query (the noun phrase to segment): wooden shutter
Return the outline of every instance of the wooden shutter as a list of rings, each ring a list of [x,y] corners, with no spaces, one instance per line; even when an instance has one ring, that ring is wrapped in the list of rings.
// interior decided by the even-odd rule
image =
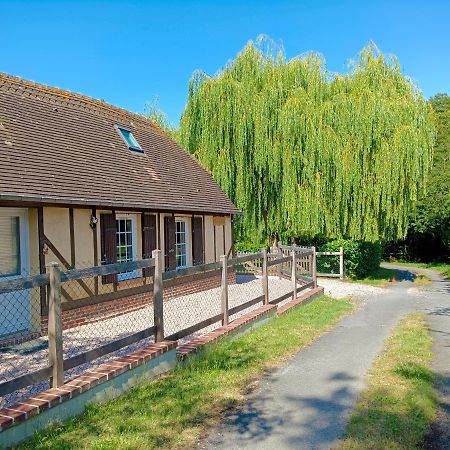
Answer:
[[[200,265],[204,263],[204,254],[203,231],[203,219],[200,217],[193,217],[192,224],[192,231],[193,265]]]
[[[101,247],[101,265],[109,264],[117,263],[117,236],[116,217],[114,212],[111,214],[100,214]],[[102,284],[116,283],[117,279],[117,274],[111,274],[102,277]]]
[[[157,248],[157,237],[156,220],[156,216],[152,214],[144,214],[144,212],[141,216],[142,236],[142,258],[147,259],[152,257],[152,251]],[[143,268],[143,276],[146,277],[153,276],[154,268]]]
[[[176,267],[175,236],[176,229],[175,224],[175,218],[172,216],[166,216],[164,219],[164,244],[165,258],[165,270],[174,270]]]

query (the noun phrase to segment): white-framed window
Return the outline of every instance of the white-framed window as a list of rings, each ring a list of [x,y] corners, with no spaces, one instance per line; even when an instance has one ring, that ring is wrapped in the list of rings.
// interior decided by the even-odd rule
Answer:
[[[176,268],[184,268],[188,266],[188,226],[187,219],[183,218],[176,218],[175,222],[176,228],[175,238],[176,252]]]
[[[120,263],[134,261],[137,257],[137,243],[136,220],[134,216],[130,215],[117,215],[116,220],[117,250],[117,262]],[[129,272],[118,274],[118,280],[120,281],[133,278],[137,278],[139,275],[137,270]]]
[[[19,216],[5,216],[0,218],[0,234],[1,238],[0,251],[0,277],[8,277],[19,276],[21,273],[21,256],[20,235]]]

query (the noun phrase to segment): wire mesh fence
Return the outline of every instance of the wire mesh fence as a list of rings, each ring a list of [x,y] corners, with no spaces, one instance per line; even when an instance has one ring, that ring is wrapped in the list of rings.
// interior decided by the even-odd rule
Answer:
[[[45,296],[47,292],[39,287],[23,287],[23,288],[0,293],[0,384],[14,380],[20,377],[24,377],[38,370],[47,368],[48,363],[48,345],[47,338],[41,334],[41,293]],[[9,271],[0,273],[0,282],[14,282],[23,277],[28,277],[37,272],[29,269],[22,269],[13,274]],[[0,395],[0,408],[9,400]]]
[[[61,305],[62,309],[63,343],[63,358],[72,362],[66,364],[65,379],[71,378],[88,368],[92,368],[112,359],[126,354],[153,341],[153,337],[149,336],[138,343],[134,342],[126,346],[126,339],[138,333],[145,335],[145,330],[154,326],[154,317],[152,296],[153,288],[153,281],[151,277],[142,276],[145,269],[136,269],[125,272],[120,270],[112,274],[104,276],[93,276],[87,271],[86,276],[75,279],[69,279],[61,283],[61,293],[64,298]],[[76,269],[89,269],[89,262],[76,264]],[[95,349],[106,348],[108,352],[104,355],[100,351],[96,356]],[[125,345],[114,350],[116,342],[121,342]]]
[[[280,249],[270,254],[264,250],[260,253],[240,255],[234,258],[223,257],[217,262],[163,273],[161,255],[158,250],[151,259],[92,267],[88,263],[77,263],[76,268],[63,271],[56,265],[51,265],[49,273],[16,280],[0,281],[0,295],[2,310],[0,342],[0,397],[2,406],[12,403],[52,386],[57,386],[84,371],[118,356],[122,356],[162,339],[185,340],[218,327],[269,302],[274,304],[287,302],[300,291],[314,286],[313,251],[302,249]]]

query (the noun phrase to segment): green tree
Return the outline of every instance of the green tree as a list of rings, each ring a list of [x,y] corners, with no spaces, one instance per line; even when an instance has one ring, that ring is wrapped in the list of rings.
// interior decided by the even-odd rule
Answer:
[[[153,101],[146,104],[144,111],[144,115],[155,123],[159,127],[172,137],[174,140],[178,140],[178,130],[169,120],[166,114],[158,107],[157,102],[157,97],[155,97]]]
[[[347,74],[330,74],[321,55],[313,54],[287,60],[282,51],[274,56],[263,52],[250,42],[236,58],[214,77],[196,71],[190,83],[188,100],[181,122],[179,139],[182,144],[200,160],[245,215],[237,230],[242,240],[259,240],[270,236],[283,238],[295,236],[307,239],[317,236],[373,241],[397,239],[405,236],[411,210],[424,188],[424,182],[431,163],[434,134],[432,111],[418,89],[401,71],[397,59],[384,57],[373,44],[362,50],[359,60]]]
[[[429,100],[436,114],[436,121],[437,133],[435,146],[433,163],[428,180],[426,193],[418,204],[417,208],[412,215],[409,237],[410,245],[412,241],[420,240],[423,235],[428,236],[428,242],[432,236],[437,242],[441,241],[447,249],[447,256],[450,252],[450,96],[442,93],[436,95]],[[421,257],[421,255],[413,251],[412,257]],[[438,248],[434,248],[434,253],[439,252]]]

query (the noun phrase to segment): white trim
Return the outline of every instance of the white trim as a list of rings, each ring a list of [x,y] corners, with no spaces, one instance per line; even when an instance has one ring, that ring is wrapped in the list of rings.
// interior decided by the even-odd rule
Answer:
[[[0,323],[0,336],[5,333],[8,334],[32,329],[31,310],[31,289],[24,289],[24,290],[0,295],[0,311],[5,312],[7,326],[5,328],[4,324]],[[20,261],[20,274],[11,276],[2,277],[1,280],[8,280],[17,279],[29,275],[30,264],[29,257],[29,225],[28,208],[6,208],[0,207],[0,217],[19,217]],[[0,236],[1,240],[5,236]]]
[[[29,248],[29,238],[28,215],[28,208],[6,208],[0,207],[0,216],[5,217],[12,217],[17,216],[19,217],[20,247],[20,273],[21,274],[7,277],[2,277],[1,280],[5,280],[18,279],[24,276],[28,276],[30,271]],[[0,239],[2,239],[1,235]]]
[[[175,246],[177,245],[176,242],[176,222],[184,222],[185,224],[185,234],[186,256],[186,264],[182,266],[178,266],[175,268],[180,269],[185,268],[191,266],[191,259],[190,254],[191,242],[190,225],[189,227],[190,222],[189,218],[185,217],[177,217],[176,215],[175,220]]]
[[[137,260],[138,255],[137,254],[137,225],[136,214],[131,214],[121,213],[116,215],[116,220],[124,220],[126,219],[131,220],[132,230],[132,256],[133,260]],[[120,274],[118,274],[118,281],[122,281],[139,277],[140,275],[138,270],[134,271]],[[117,245],[116,250],[117,252]]]

